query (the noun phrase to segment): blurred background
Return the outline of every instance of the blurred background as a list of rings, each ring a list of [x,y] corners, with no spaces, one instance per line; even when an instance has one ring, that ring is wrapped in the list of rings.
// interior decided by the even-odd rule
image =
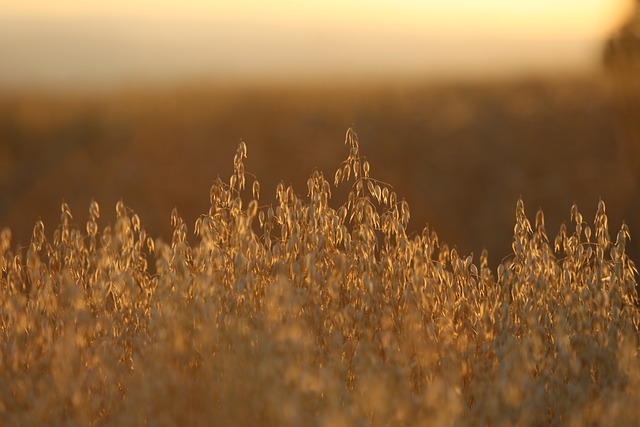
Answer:
[[[103,225],[113,220],[115,202],[121,198],[142,217],[143,226],[156,237],[171,239],[170,212],[175,205],[191,228],[197,217],[209,209],[209,188],[216,177],[229,178],[236,146],[242,138],[248,145],[246,169],[260,179],[264,205],[274,201],[275,186],[281,179],[304,196],[308,176],[316,167],[330,179],[348,152],[343,144],[346,128],[354,126],[374,177],[391,184],[410,204],[412,230],[419,233],[427,223],[448,243],[466,254],[487,249],[494,265],[510,252],[516,200],[522,196],[531,219],[539,207],[546,213],[548,234],[554,236],[575,202],[590,223],[600,197],[606,201],[612,229],[628,221],[636,246],[640,240],[637,185],[640,168],[640,59],[640,20],[637,0],[538,0],[534,2],[450,0],[260,1],[149,0],[97,2],[28,0],[0,5],[0,227],[11,227],[16,245],[27,245],[35,220],[43,219],[49,237],[58,224],[60,202],[67,201],[82,228],[92,197],[101,204]]]

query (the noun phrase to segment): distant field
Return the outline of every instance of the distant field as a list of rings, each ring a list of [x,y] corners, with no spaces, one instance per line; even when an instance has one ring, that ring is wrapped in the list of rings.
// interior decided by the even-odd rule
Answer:
[[[14,244],[27,244],[36,219],[42,218],[48,235],[59,221],[59,204],[64,200],[70,205],[78,224],[84,224],[92,197],[102,205],[104,224],[114,219],[116,203],[120,198],[142,216],[149,234],[171,239],[170,212],[176,205],[192,235],[195,219],[209,209],[209,189],[217,176],[227,177],[233,168],[230,160],[241,138],[250,149],[245,169],[261,180],[264,205],[275,201],[275,186],[281,178],[303,195],[307,179],[315,166],[329,176],[344,157],[344,132],[353,125],[359,136],[362,153],[372,163],[373,175],[393,186],[400,198],[405,198],[411,207],[410,231],[419,232],[428,222],[444,240],[466,255],[488,249],[490,263],[495,266],[511,249],[514,206],[520,194],[531,209],[544,208],[550,233],[554,234],[575,201],[588,219],[593,217],[599,198],[605,199],[612,227],[618,228],[623,218],[629,221],[634,242],[640,228],[634,213],[637,204],[631,172],[622,161],[614,116],[605,85],[594,77],[572,79],[453,84],[417,84],[359,87],[270,87],[234,88],[196,86],[173,89],[130,89],[111,94],[89,96],[54,94],[0,94],[0,226],[13,228]]]

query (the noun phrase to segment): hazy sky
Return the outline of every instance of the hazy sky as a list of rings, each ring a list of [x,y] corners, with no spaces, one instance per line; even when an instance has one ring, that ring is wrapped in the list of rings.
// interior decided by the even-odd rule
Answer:
[[[629,0],[343,0],[260,0],[164,0],[112,1],[26,0],[12,2],[0,0],[0,86],[110,84],[131,81],[149,82],[198,78],[252,79],[263,78],[294,79],[344,77],[460,76],[492,73],[570,72],[594,66],[602,40],[621,19]]]

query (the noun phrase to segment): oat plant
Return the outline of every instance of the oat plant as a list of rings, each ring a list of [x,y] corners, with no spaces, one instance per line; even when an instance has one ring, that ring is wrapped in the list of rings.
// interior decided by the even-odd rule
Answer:
[[[361,153],[356,133],[350,129],[346,135],[347,157],[329,182],[319,170],[310,175],[305,196],[280,183],[275,190],[276,203],[260,204],[260,183],[245,171],[247,146],[240,142],[229,180],[216,179],[210,191],[211,208],[190,229],[175,209],[171,215],[173,234],[170,242],[148,236],[139,217],[119,201],[114,224],[99,229],[100,207],[92,201],[86,226],[75,222],[68,205],[62,204],[60,225],[50,232],[38,221],[28,249],[13,250],[9,229],[0,232],[0,416],[5,425],[420,426],[533,426],[634,425],[640,417],[640,360],[638,356],[638,302],[634,265],[624,250],[631,234],[626,226],[610,235],[604,201],[600,203],[593,223],[585,221],[575,205],[556,237],[549,238],[541,210],[531,223],[521,199],[516,206],[513,251],[495,270],[489,268],[488,254],[466,255],[440,241],[433,229],[409,234],[410,206],[387,184],[372,178],[372,167]],[[337,185],[349,193],[343,205],[333,205],[332,191]]]

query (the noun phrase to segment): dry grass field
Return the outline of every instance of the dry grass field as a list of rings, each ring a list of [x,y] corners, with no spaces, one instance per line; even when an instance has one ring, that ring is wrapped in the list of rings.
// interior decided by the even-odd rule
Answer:
[[[558,234],[547,235],[543,211],[532,216],[521,199],[516,202],[511,252],[495,270],[489,267],[486,253],[468,256],[442,242],[433,228],[410,233],[410,207],[388,185],[375,178],[376,164],[368,161],[353,130],[347,130],[342,158],[329,177],[316,169],[300,194],[288,185],[277,184],[273,206],[263,205],[261,194],[269,190],[244,171],[253,150],[241,141],[234,152],[230,176],[215,180],[209,191],[208,207],[193,225],[197,236],[189,243],[190,227],[175,210],[171,215],[171,237],[166,243],[149,235],[139,215],[119,201],[112,224],[100,226],[103,210],[96,202],[89,203],[87,220],[81,222],[65,202],[57,211],[60,220],[52,233],[38,220],[27,248],[14,252],[9,229],[0,232],[0,369],[0,412],[6,425],[317,425],[321,426],[510,425],[634,425],[639,416],[638,311],[634,263],[626,256],[629,228],[611,229],[604,202],[598,202],[594,221],[586,220],[574,205]],[[343,203],[334,201],[333,192],[342,189],[347,195]]]
[[[638,196],[626,131],[608,85],[594,76],[568,79],[428,85],[224,88],[213,86],[131,90],[99,95],[5,93],[0,101],[0,416],[7,425],[98,425],[379,426],[634,425],[640,416],[639,311],[634,246],[638,241]]]

